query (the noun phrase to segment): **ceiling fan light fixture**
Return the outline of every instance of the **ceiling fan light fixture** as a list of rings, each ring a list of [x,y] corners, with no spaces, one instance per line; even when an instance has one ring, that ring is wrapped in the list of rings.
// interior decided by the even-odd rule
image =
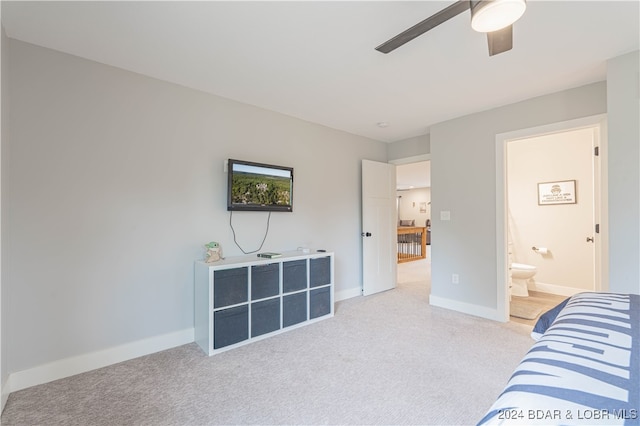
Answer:
[[[475,1],[471,0],[471,22],[472,28],[476,31],[486,33],[499,30],[511,25],[523,15],[526,9],[526,0],[479,0]]]

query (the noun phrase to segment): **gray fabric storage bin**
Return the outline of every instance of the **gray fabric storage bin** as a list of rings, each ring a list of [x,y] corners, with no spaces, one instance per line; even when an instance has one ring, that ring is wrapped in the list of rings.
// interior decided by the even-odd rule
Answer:
[[[248,267],[238,268],[214,271],[214,308],[218,308],[232,305],[248,301]]]
[[[287,327],[293,325],[303,322],[307,320],[307,292],[302,292],[283,296],[283,327]]]
[[[256,300],[278,295],[279,293],[279,263],[272,263],[274,264],[260,265],[253,265],[251,271],[251,300]]]
[[[331,283],[331,264],[330,257],[324,257],[320,258],[316,258],[310,259],[310,287],[322,286]]]
[[[303,259],[294,261],[283,262],[283,292],[285,293],[297,291],[305,289],[307,286],[307,261]]]
[[[275,298],[253,303],[251,306],[251,337],[255,337],[264,334],[280,329],[280,298]]]
[[[248,339],[248,305],[235,307],[214,312],[214,349],[221,348]]]
[[[310,290],[310,310],[309,315],[311,319],[323,316],[329,314],[331,311],[331,300],[330,287],[323,288]]]

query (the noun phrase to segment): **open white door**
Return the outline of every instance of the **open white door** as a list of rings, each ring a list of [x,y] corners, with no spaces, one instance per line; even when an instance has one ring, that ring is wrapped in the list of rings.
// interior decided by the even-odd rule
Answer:
[[[396,287],[397,254],[396,241],[397,228],[396,207],[396,174],[395,165],[367,160],[362,160],[362,223],[363,265],[363,296],[391,289]]]

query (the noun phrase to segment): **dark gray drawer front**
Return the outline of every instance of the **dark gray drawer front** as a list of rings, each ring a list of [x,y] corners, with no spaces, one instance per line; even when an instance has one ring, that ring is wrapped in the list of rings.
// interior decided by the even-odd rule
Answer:
[[[307,286],[307,260],[298,260],[296,261],[283,262],[283,292],[286,293],[305,289]]]
[[[214,349],[221,348],[248,339],[248,305],[226,309],[214,312]]]
[[[322,286],[331,283],[331,264],[330,257],[324,257],[320,258],[310,259],[310,287]]]
[[[299,293],[283,296],[283,327],[286,327],[303,322],[307,320],[307,292]]]
[[[232,305],[248,301],[248,268],[245,267],[232,269],[216,271],[214,273],[214,308],[218,308]]]
[[[251,306],[251,336],[254,337],[278,330],[280,327],[280,298],[276,298],[253,303]]]
[[[331,311],[331,306],[330,287],[310,290],[310,319],[320,317],[329,314]]]
[[[252,266],[251,277],[251,299],[254,300],[275,296],[279,294],[279,264],[275,263],[273,264]]]

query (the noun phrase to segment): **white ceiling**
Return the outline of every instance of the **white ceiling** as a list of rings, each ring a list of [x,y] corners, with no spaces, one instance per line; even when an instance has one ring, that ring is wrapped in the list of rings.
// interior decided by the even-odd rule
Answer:
[[[422,161],[418,162],[406,164],[397,165],[396,170],[396,188],[399,190],[413,189],[430,187],[430,161]]]
[[[8,36],[275,111],[373,139],[390,142],[428,133],[431,125],[452,118],[605,79],[606,60],[639,48],[639,1],[529,1],[525,16],[514,25],[514,50],[489,58],[485,36],[471,30],[467,11],[386,56],[374,50],[377,45],[454,2],[450,1],[383,1],[193,2],[54,2],[2,2],[2,20]],[[375,124],[384,121],[390,125],[383,129]]]

